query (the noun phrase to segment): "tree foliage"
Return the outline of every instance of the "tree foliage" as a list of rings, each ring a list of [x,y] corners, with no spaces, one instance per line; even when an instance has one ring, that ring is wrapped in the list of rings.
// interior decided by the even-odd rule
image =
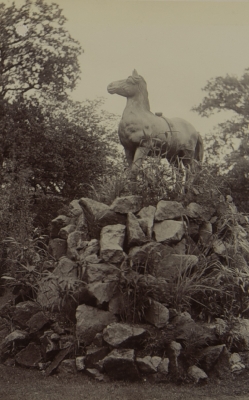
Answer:
[[[246,69],[244,73],[240,78],[228,75],[211,79],[204,88],[206,95],[200,105],[192,108],[204,117],[208,117],[213,114],[225,111],[229,114],[229,118],[224,122],[219,124],[217,128],[210,134],[206,138],[206,148],[207,162],[220,165],[220,171],[228,176],[230,183],[232,192],[235,199],[245,211],[249,211],[249,203],[247,199],[249,192],[249,96],[249,69]]]
[[[58,98],[64,98],[68,89],[74,89],[80,73],[78,58],[82,51],[80,44],[70,36],[65,27],[66,18],[62,15],[62,11],[57,4],[53,3],[49,5],[42,0],[37,0],[33,2],[30,0],[26,0],[24,4],[19,8],[13,3],[9,8],[3,3],[0,4],[0,99],[6,98],[13,99],[28,92],[38,90]]]

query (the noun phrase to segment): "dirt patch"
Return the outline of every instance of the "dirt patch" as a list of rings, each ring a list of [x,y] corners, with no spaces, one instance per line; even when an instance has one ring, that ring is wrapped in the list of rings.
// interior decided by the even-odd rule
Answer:
[[[94,400],[98,399],[109,400],[203,400],[229,400],[233,399],[242,400],[248,400],[249,386],[249,373],[247,372],[228,380],[216,381],[212,381],[205,385],[182,384],[178,386],[174,384],[152,384],[146,381],[139,383],[116,382],[104,383],[94,381],[82,373],[76,376],[66,375],[54,375],[50,377],[46,377],[43,373],[35,370],[22,369],[18,367],[6,367],[0,364],[0,399],[5,400],[77,400],[81,399]]]

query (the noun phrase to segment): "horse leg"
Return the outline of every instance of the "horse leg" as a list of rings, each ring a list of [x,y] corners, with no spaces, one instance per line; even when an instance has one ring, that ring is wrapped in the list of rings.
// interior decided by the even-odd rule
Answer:
[[[135,152],[130,150],[131,149],[125,148],[124,147],[126,159],[128,163],[130,169],[132,166],[132,165],[134,157]]]
[[[141,166],[142,162],[146,156],[147,156],[150,149],[146,147],[138,147],[135,152],[135,153],[131,169],[132,177],[136,177]]]

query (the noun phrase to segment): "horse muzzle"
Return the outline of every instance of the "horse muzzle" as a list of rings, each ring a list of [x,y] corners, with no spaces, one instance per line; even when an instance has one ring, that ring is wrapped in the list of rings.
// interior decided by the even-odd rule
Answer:
[[[115,94],[115,87],[113,83],[110,83],[107,87],[107,91],[111,94]]]

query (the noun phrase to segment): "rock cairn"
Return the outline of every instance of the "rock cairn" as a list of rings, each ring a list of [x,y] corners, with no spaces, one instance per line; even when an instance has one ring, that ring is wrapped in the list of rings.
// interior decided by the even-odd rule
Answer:
[[[198,265],[201,252],[200,246],[210,247],[213,257],[221,258],[226,252],[227,244],[215,238],[214,230],[224,212],[229,212],[236,220],[237,227],[246,238],[249,231],[247,219],[238,213],[231,199],[223,200],[219,207],[203,206],[194,202],[184,206],[179,202],[162,200],[155,206],[143,207],[143,197],[134,195],[116,198],[111,206],[87,198],[71,201],[66,215],[60,215],[52,221],[49,249],[55,261],[53,266],[44,267],[45,273],[38,283],[39,287],[36,299],[22,302],[15,305],[5,304],[0,310],[0,326],[1,358],[5,364],[39,368],[47,374],[66,372],[71,373],[84,372],[98,380],[105,380],[110,378],[128,380],[151,379],[156,382],[168,381],[169,376],[182,374],[197,382],[207,379],[214,370],[220,375],[228,371],[237,372],[247,368],[247,363],[239,353],[230,353],[226,347],[218,338],[225,322],[219,318],[213,324],[196,323],[188,312],[178,312],[166,305],[170,282],[178,276],[180,271]],[[129,309],[127,294],[139,281],[142,285],[144,306],[140,321],[136,320],[134,309]],[[193,335],[197,336],[202,344],[195,357],[182,364],[181,354]],[[249,320],[241,319],[236,328],[245,352],[249,351]],[[75,330],[64,326],[52,316],[56,313],[67,312],[74,323]],[[160,354],[155,350],[161,339],[165,338]],[[11,316],[11,327],[5,315]],[[155,339],[154,348],[151,338],[154,334]]]

